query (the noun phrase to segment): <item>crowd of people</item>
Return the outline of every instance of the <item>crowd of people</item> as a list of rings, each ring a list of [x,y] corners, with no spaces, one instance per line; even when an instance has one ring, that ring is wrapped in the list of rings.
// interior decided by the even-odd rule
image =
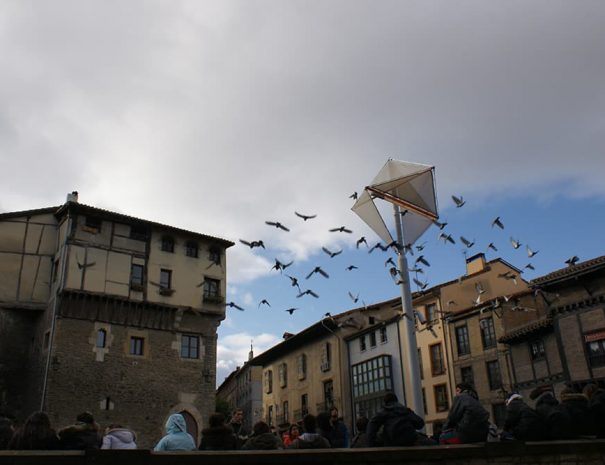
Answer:
[[[154,447],[154,451],[199,450],[209,451],[389,447],[424,445],[476,443],[492,440],[516,440],[529,441],[589,438],[605,438],[605,391],[594,384],[587,384],[581,393],[565,387],[558,401],[550,386],[536,388],[528,397],[536,403],[532,409],[519,393],[511,393],[506,402],[507,415],[501,433],[497,436],[496,429],[489,421],[489,414],[480,402],[473,387],[465,382],[456,385],[456,395],[443,428],[430,437],[420,432],[424,427],[424,420],[409,408],[401,404],[391,391],[384,396],[381,409],[371,418],[359,417],[356,421],[356,433],[352,439],[336,407],[316,416],[307,413],[300,423],[292,424],[281,434],[263,420],[255,423],[251,431],[245,430],[242,409],[235,409],[228,423],[223,413],[215,413],[210,416],[207,428],[203,429],[200,445],[188,432],[184,417],[180,414],[171,414],[165,425],[165,434]],[[117,424],[111,424],[102,431],[89,412],[78,415],[74,424],[55,432],[47,414],[43,412],[35,412],[16,430],[10,418],[0,416],[0,449],[29,450],[137,449],[136,433]]]

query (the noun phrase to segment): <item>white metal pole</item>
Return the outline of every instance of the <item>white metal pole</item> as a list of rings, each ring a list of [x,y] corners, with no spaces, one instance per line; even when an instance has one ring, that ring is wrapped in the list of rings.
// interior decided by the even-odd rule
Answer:
[[[417,347],[415,321],[407,260],[405,253],[403,229],[399,206],[394,203],[394,212],[397,235],[397,240],[399,244],[398,251],[398,265],[400,270],[402,281],[400,285],[401,293],[401,300],[404,317],[402,320],[405,330],[405,340],[403,346],[404,352],[404,366],[407,372],[407,378],[406,383],[409,387],[408,391],[412,398],[406,398],[407,406],[413,409],[416,414],[424,419],[424,412],[421,381]]]

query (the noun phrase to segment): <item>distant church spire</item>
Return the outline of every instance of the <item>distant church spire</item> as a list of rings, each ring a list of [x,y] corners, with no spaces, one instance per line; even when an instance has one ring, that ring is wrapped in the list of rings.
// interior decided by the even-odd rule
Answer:
[[[248,357],[248,361],[250,361],[252,360],[254,356],[253,355],[253,341],[251,340],[250,352],[249,353]]]

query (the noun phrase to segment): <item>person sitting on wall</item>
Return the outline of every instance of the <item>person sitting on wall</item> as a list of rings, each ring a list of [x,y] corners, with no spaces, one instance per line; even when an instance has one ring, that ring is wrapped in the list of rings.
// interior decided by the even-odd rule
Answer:
[[[351,442],[351,448],[364,448],[368,447],[367,428],[369,421],[368,417],[362,416],[356,419],[356,425],[357,434],[353,438]]]
[[[594,432],[598,438],[605,438],[605,390],[599,387],[597,384],[589,383],[584,387],[583,392],[589,400],[589,414],[592,420],[594,427]]]
[[[199,448],[201,450],[235,450],[237,447],[237,443],[236,438],[231,427],[225,424],[225,418],[223,414],[218,412],[212,414],[209,419],[209,427],[202,430],[202,437]]]
[[[304,433],[292,442],[288,447],[288,449],[313,449],[330,448],[330,443],[326,438],[316,432],[317,424],[315,416],[308,414],[303,418]]]
[[[371,418],[367,427],[368,447],[376,447],[380,445],[387,447],[398,446],[411,446],[415,444],[417,440],[417,430],[424,428],[424,420],[407,407],[399,403],[397,396],[392,392],[388,392],[383,398],[383,408]],[[382,432],[380,440],[378,438],[378,432],[382,427]]]
[[[250,434],[243,425],[243,419],[244,417],[242,409],[236,408],[233,412],[230,424],[229,425],[233,431],[237,441],[237,448],[239,449],[243,444]]]
[[[186,423],[184,417],[180,414],[173,414],[169,416],[165,426],[166,435],[158,442],[153,451],[167,451],[184,450],[188,451],[196,449],[195,442],[192,437],[187,431]]]
[[[293,424],[289,427],[288,431],[283,434],[283,443],[286,448],[296,439],[300,436],[300,428],[297,424]]]
[[[551,386],[546,385],[535,388],[530,394],[530,399],[535,401],[535,409],[542,419],[546,439],[557,440],[572,439],[577,436],[571,427],[571,418],[568,411],[563,407],[559,403],[555,397]]]
[[[128,450],[137,449],[136,440],[136,435],[133,431],[123,427],[118,424],[111,424],[106,428],[102,443],[101,449],[124,449]]]
[[[589,407],[589,399],[583,394],[578,392],[571,387],[567,387],[561,391],[560,397],[561,401],[561,406],[566,410],[570,417],[572,428],[576,435],[576,437],[593,436],[595,435],[595,426],[593,423]]]
[[[96,423],[92,414],[88,412],[83,412],[77,416],[75,424],[66,427],[60,430],[58,434],[61,442],[62,449],[67,450],[75,450],[100,449],[102,442],[102,437],[99,425]]]
[[[479,442],[486,442],[489,431],[489,414],[483,407],[478,400],[477,393],[471,385],[467,383],[459,383],[456,387],[456,396],[445,423],[440,438],[440,444],[457,444]]]
[[[0,450],[5,450],[8,446],[8,444],[13,436],[14,432],[13,421],[9,416],[5,416],[4,414],[0,414]]]
[[[284,447],[282,442],[271,430],[268,424],[263,421],[258,421],[253,428],[253,434],[246,440],[241,449],[244,450],[270,450],[283,449]]]
[[[347,428],[343,420],[339,417],[339,413],[338,408],[334,406],[330,410],[330,430],[328,439],[329,439],[332,448],[349,448],[349,433]]]
[[[513,393],[508,398],[506,402],[506,416],[501,437],[503,439],[514,439],[524,441],[538,441],[545,438],[542,419],[536,411],[530,407],[523,401],[523,397],[517,393]]]
[[[35,412],[28,417],[23,426],[17,429],[8,445],[8,449],[17,450],[57,450],[61,449],[61,444],[55,430],[51,428],[50,420],[47,414],[43,412]]]

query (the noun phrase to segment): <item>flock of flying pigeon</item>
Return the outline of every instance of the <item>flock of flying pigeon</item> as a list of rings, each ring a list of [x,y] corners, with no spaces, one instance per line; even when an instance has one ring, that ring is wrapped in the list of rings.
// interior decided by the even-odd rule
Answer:
[[[377,250],[384,252],[392,250],[398,253],[405,253],[411,255],[413,259],[407,259],[414,265],[407,271],[414,274],[412,280],[418,291],[424,291],[428,286],[428,280],[421,280],[418,276],[425,273],[425,269],[431,266],[427,258],[422,254],[415,257],[415,253],[421,253],[426,245],[426,241],[418,245],[406,244],[400,244],[395,241],[386,245],[380,242],[370,247],[365,237],[361,236],[356,242],[356,250],[364,246],[370,254]],[[315,266],[302,280],[288,273],[288,269],[294,262],[283,263],[277,257],[274,264],[271,268],[289,280],[290,287],[294,288],[298,299],[308,296],[318,299],[319,294],[307,286],[311,279],[330,279],[330,274],[319,266]],[[384,264],[385,268],[389,266],[388,271],[394,283],[398,285],[402,284],[406,278],[398,268],[392,257],[388,257]],[[439,231],[438,240],[446,244],[456,245],[457,241],[446,229],[448,222],[433,221]],[[250,240],[239,239],[240,244],[251,249],[260,248],[267,250],[262,240]],[[461,235],[457,237],[464,248],[465,252],[476,246],[476,241]],[[265,221],[266,225],[287,233],[291,230],[279,221]],[[491,222],[491,228],[504,230],[505,226],[501,217],[497,216]],[[328,230],[332,233],[354,234],[352,230],[345,226],[339,226]],[[322,247],[322,251],[332,259],[341,254],[343,250],[331,250],[326,247]],[[462,208],[466,203],[462,196],[451,195],[456,208]],[[295,216],[306,222],[317,217],[316,214],[303,214],[295,211]],[[497,276],[501,278],[511,280],[516,284],[517,274],[509,271]],[[510,235],[510,243],[514,250],[519,249],[524,245],[516,238]],[[525,244],[528,260],[533,258],[540,252]],[[485,291],[479,285],[477,289],[477,297],[474,303],[480,306],[482,295]],[[575,265],[579,260],[578,256],[573,256],[564,262],[569,266]],[[226,306],[242,311],[245,309],[234,302],[227,302]],[[355,304],[359,302],[359,293],[355,294],[349,291],[348,295]],[[526,269],[535,270],[533,264],[529,261],[520,271],[522,274]],[[527,310],[519,305],[518,301],[512,301],[513,310]],[[486,246],[486,250],[499,251],[493,241]],[[271,307],[270,302],[265,298],[259,302],[258,307],[264,306]],[[284,310],[291,315],[300,307],[291,307]],[[359,268],[354,265],[348,265],[345,270],[350,272]],[[497,298],[493,303],[494,309],[500,308],[501,304]],[[349,198],[356,200],[358,192],[354,192]],[[400,213],[404,215],[408,212],[404,210]],[[510,298],[504,297],[507,303]],[[448,302],[448,306],[456,303]],[[362,305],[366,306],[362,299]]]

